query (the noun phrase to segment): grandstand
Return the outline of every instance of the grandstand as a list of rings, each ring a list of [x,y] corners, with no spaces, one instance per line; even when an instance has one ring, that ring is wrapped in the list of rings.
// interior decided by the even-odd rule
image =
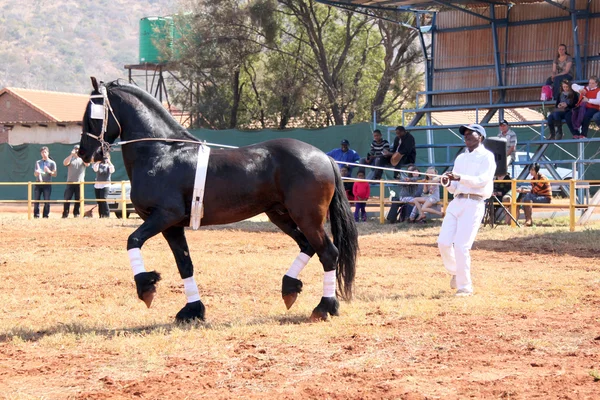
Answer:
[[[375,9],[414,14],[413,26],[403,25],[418,32],[421,46],[425,59],[425,88],[417,95],[416,108],[403,111],[403,123],[414,131],[423,131],[427,138],[428,163],[444,167],[453,160],[436,161],[436,149],[444,146],[443,138],[448,138],[447,132],[454,132],[461,122],[443,116],[458,111],[465,112],[465,122],[476,122],[488,127],[496,127],[500,119],[510,116],[513,126],[522,127],[521,131],[535,133],[519,140],[533,156],[522,164],[534,161],[547,164],[553,179],[561,178],[554,168],[557,164],[575,165],[577,179],[590,179],[590,166],[599,167],[597,156],[600,139],[551,141],[544,139],[545,115],[555,103],[540,101],[540,91],[552,69],[552,64],[559,44],[565,43],[574,61],[574,80],[586,82],[589,76],[600,74],[600,1],[575,0],[339,0],[316,0],[321,3],[365,14],[374,14]],[[461,149],[455,143],[445,151],[455,157]],[[534,109],[539,118],[532,117],[531,113],[518,112],[524,109]],[[544,158],[552,153],[559,157],[548,161]],[[523,174],[516,178],[523,179],[528,174],[525,167]],[[583,201],[583,192],[578,190],[578,198]]]

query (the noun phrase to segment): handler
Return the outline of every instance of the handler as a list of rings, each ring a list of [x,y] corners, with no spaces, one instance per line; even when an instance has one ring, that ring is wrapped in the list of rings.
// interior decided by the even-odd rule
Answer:
[[[438,245],[445,268],[452,276],[450,284],[452,289],[458,289],[455,296],[470,296],[473,292],[470,269],[470,250],[481,223],[485,210],[485,200],[492,196],[493,188],[493,181],[496,168],[494,155],[481,144],[486,137],[486,130],[478,124],[462,125],[459,130],[464,137],[467,150],[456,158],[453,170],[443,175],[441,179],[444,186],[448,185],[448,191],[454,195],[454,199],[450,203],[447,208],[438,239]]]

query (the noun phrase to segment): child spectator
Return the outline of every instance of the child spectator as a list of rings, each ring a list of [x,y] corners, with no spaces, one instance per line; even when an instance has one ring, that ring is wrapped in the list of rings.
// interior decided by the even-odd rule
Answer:
[[[360,202],[355,204],[355,209],[354,218],[356,222],[362,221],[366,222],[367,219],[366,214],[366,202],[370,196],[370,187],[368,182],[360,181],[355,181],[353,187],[353,193],[355,200]],[[365,179],[365,172],[359,171],[357,175],[357,179]]]
[[[545,203],[547,204],[551,202],[552,190],[547,177],[539,173],[540,167],[539,163],[534,163],[530,168],[529,172],[532,177],[531,181],[541,181],[539,182],[532,182],[531,189],[523,188],[519,188],[516,190],[520,193],[525,193],[523,199],[523,203]],[[527,206],[523,206],[526,220],[525,225],[528,226],[532,226],[532,205]]]

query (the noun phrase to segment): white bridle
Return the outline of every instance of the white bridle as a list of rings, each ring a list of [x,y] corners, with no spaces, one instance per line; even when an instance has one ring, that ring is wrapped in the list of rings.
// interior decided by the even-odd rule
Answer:
[[[106,87],[102,86],[99,89],[100,95],[90,95],[90,101],[91,105],[90,116],[91,119],[102,119],[102,126],[99,136],[89,132],[82,132],[82,134],[93,138],[100,142],[103,152],[109,153],[110,149],[110,144],[104,140],[104,136],[107,130],[109,113],[112,115],[119,128],[119,137],[123,131],[120,123],[116,117],[113,110],[107,95],[107,91]],[[95,98],[99,98],[103,100],[102,105],[96,104],[91,100]]]

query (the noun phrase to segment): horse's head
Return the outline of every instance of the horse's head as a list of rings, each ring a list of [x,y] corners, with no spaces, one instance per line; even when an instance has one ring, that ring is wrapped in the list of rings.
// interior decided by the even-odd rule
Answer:
[[[114,106],[111,102],[109,92],[102,82],[98,83],[95,77],[91,78],[94,91],[91,92],[90,99],[84,114],[82,124],[82,134],[80,142],[79,155],[84,162],[97,161],[102,160],[104,154],[109,152],[109,145],[114,142],[121,132],[121,126],[115,115]]]

